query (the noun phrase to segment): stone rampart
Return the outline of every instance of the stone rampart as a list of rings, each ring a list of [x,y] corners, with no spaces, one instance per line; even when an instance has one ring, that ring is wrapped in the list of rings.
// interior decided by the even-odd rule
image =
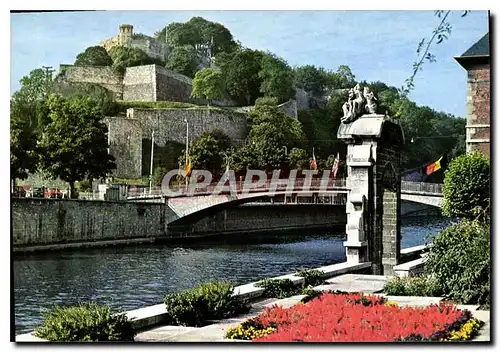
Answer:
[[[99,85],[107,89],[115,94],[116,99],[122,99],[123,95],[123,79],[122,75],[114,70],[110,67],[90,67],[84,66],[60,65],[60,74],[57,80],[62,83],[86,83]]]
[[[110,153],[115,157],[117,167],[113,174],[118,177],[137,178],[150,173],[151,140],[153,129],[155,133],[155,145],[153,168],[160,166],[169,168],[177,166],[177,159],[185,143],[186,133],[186,119],[189,124],[189,137],[190,141],[198,137],[204,132],[219,130],[223,131],[236,144],[242,142],[247,134],[247,114],[215,108],[163,109],[142,109],[132,108],[127,110],[127,118],[121,117],[109,117],[105,119],[109,130]]]
[[[123,81],[123,100],[128,101],[157,101],[156,78],[156,72],[155,65],[143,65],[145,66],[128,67],[126,70]]]

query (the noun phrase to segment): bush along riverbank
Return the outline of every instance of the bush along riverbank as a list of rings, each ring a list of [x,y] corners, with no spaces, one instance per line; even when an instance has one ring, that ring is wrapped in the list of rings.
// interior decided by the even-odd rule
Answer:
[[[287,309],[277,306],[267,308],[256,318],[249,319],[236,327],[228,330],[226,336],[230,339],[251,340],[255,342],[369,342],[412,341],[462,341],[469,340],[476,335],[482,323],[471,316],[471,312],[456,309],[453,305],[444,303],[425,307],[400,307],[396,304],[388,302],[383,297],[352,293],[326,292],[314,297],[306,297],[301,302]]]

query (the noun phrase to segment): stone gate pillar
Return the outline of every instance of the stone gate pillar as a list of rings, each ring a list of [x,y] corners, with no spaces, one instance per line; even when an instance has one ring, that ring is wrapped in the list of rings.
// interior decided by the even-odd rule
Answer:
[[[346,162],[348,170],[347,183],[349,190],[346,207],[347,217],[347,223],[346,227],[347,239],[345,243],[347,262],[372,262],[372,273],[378,275],[393,275],[393,265],[398,264],[400,254],[401,236],[400,210],[401,204],[400,152],[405,140],[401,127],[397,124],[388,120],[384,115],[370,114],[364,114],[350,122],[344,120],[338,130],[337,137],[342,140],[348,145]]]

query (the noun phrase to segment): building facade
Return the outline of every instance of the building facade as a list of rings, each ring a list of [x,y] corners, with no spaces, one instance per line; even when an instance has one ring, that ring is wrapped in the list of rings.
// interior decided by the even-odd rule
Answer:
[[[467,105],[466,128],[466,152],[479,151],[490,157],[491,152],[490,141],[490,121],[491,117],[490,104],[490,76],[490,36],[488,31],[483,37],[460,56],[455,58],[460,65],[467,70]]]

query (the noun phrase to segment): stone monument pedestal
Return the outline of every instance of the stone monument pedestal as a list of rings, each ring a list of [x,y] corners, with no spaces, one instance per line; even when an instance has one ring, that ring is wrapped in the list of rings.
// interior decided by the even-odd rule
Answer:
[[[347,217],[346,233],[348,238],[344,243],[346,250],[347,261],[351,263],[372,262],[372,270],[374,275],[393,275],[393,267],[399,263],[401,239],[401,224],[400,213],[401,201],[400,152],[404,142],[403,132],[399,125],[387,119],[384,115],[366,114],[349,123],[341,123],[336,136],[348,145],[346,162],[348,167],[347,186],[349,190],[346,207]]]

